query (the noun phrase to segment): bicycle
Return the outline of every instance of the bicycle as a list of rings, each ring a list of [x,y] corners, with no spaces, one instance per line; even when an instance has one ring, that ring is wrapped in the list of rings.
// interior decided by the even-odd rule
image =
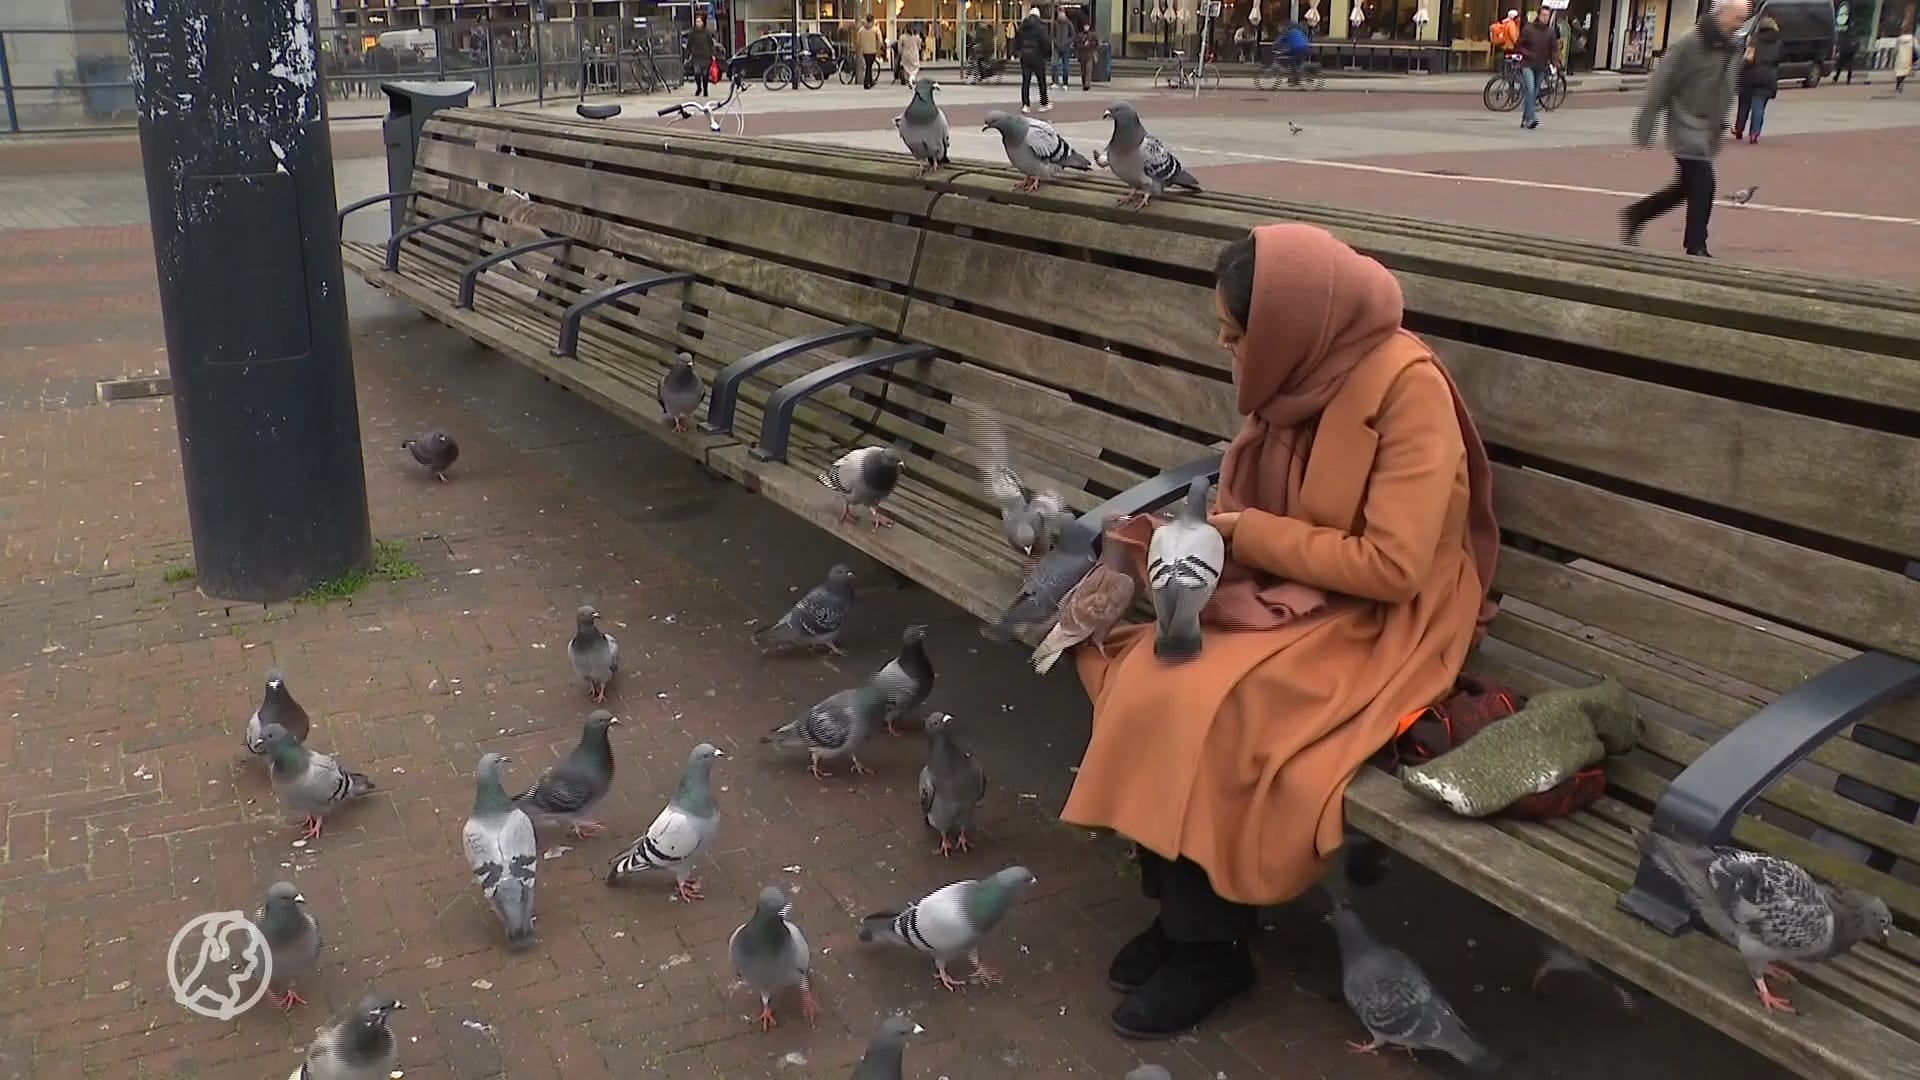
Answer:
[[[1164,62],[1157,68],[1153,77],[1153,84],[1156,90],[1162,93],[1197,92],[1202,89],[1217,91],[1220,87],[1220,75],[1217,65],[1208,65],[1209,56],[1191,65],[1185,61],[1185,51],[1175,50],[1172,55],[1171,66]]]
[[[962,69],[961,78],[962,84],[983,85],[989,82],[997,84],[1001,82],[1008,67],[1008,61],[1004,58],[976,58],[970,59]]]
[[[817,59],[810,55],[803,55],[799,61],[799,82],[809,90],[819,89],[824,85],[825,75]],[[777,90],[791,84],[794,78],[793,61],[789,59],[782,59],[769,66],[763,78],[768,89]]]
[[[657,115],[661,117],[672,117],[670,124],[684,120],[697,113],[705,116],[711,131],[717,133],[723,130],[721,115],[731,118],[732,133],[737,136],[744,134],[745,124],[744,113],[734,107],[738,97],[746,88],[744,77],[736,72],[729,76],[729,92],[723,100],[706,102],[690,101],[657,109]]]
[[[1483,105],[1491,112],[1510,112],[1521,104],[1521,56],[1516,52],[1506,54],[1501,70],[1490,76],[1483,90]],[[1564,74],[1556,65],[1550,65],[1544,82],[1539,89],[1538,104],[1543,111],[1553,112],[1564,103],[1569,89]]]
[[[1326,80],[1323,64],[1309,59],[1296,64],[1285,59],[1275,59],[1269,61],[1254,77],[1255,88],[1266,91],[1276,91],[1284,87],[1292,89],[1304,89],[1317,91],[1325,88]]]
[[[851,85],[858,81],[861,75],[858,59],[849,48],[838,55],[837,72],[839,81],[844,85]]]

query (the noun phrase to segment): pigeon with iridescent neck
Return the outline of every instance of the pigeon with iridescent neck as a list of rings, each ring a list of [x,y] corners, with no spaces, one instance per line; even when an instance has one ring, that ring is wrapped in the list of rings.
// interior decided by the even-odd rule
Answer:
[[[930,76],[920,75],[912,84],[912,98],[904,111],[894,122],[901,139],[920,166],[919,176],[929,175],[948,163],[949,133],[947,120],[944,113],[934,102],[934,96],[940,87]]]
[[[909,1036],[923,1033],[925,1029],[906,1017],[897,1015],[884,1020],[870,1040],[867,1050],[851,1075],[850,1080],[903,1080],[903,1064],[905,1044]]]
[[[361,999],[358,1004],[344,1011],[318,1031],[308,1046],[304,1068],[293,1075],[302,1080],[387,1080],[397,1068],[399,1060],[397,1041],[389,1025],[390,1013],[405,1006],[390,996],[374,992]]]
[[[476,772],[476,792],[473,810],[463,829],[463,844],[468,864],[485,896],[503,923],[510,948],[521,949],[533,943],[533,905],[539,855],[538,843],[531,819],[508,798],[501,777],[501,763],[511,760],[502,754],[488,753],[481,756]]]
[[[330,755],[309,750],[278,724],[270,724],[262,731],[271,763],[270,775],[273,790],[283,806],[304,816],[302,839],[313,840],[321,836],[324,818],[341,806],[371,794],[377,787],[365,774],[348,769]]]
[[[1001,922],[1013,905],[1036,879],[1024,866],[1011,866],[985,879],[960,881],[944,886],[901,910],[874,913],[861,918],[858,936],[864,942],[883,942],[906,946],[933,957],[937,980],[950,992],[966,984],[950,975],[946,965],[964,957],[972,963],[971,982],[998,983],[1003,975],[979,959],[979,944]]]
[[[972,842],[969,833],[973,826],[976,809],[986,790],[986,776],[955,738],[951,730],[952,716],[937,711],[929,716],[926,726],[929,744],[929,762],[920,772],[919,785],[920,806],[924,819],[941,837],[939,853],[947,857],[955,847],[964,852],[972,851]]]
[[[263,755],[267,752],[264,731],[268,725],[277,724],[284,729],[297,741],[304,744],[310,735],[311,725],[307,712],[293,697],[287,687],[282,672],[276,667],[267,672],[262,702],[249,719],[244,738],[244,744],[251,754]]]
[[[610,727],[621,722],[606,710],[596,710],[587,717],[579,742],[566,759],[548,769],[523,792],[514,797],[513,802],[535,817],[571,821],[570,834],[582,838],[593,836],[605,830],[604,824],[583,818],[610,791],[614,774],[614,763],[609,737]]]
[[[798,988],[804,1018],[811,1024],[818,1014],[818,1004],[811,990],[809,945],[798,926],[791,919],[791,907],[780,887],[770,886],[763,888],[751,918],[733,932],[729,942],[730,956],[738,977],[757,991],[764,1006],[757,1019],[764,1032],[777,1025],[771,1005],[771,998],[789,987]]]
[[[272,961],[271,978],[265,995],[268,1003],[285,1011],[307,1002],[293,987],[297,980],[313,971],[323,944],[322,934],[317,922],[305,907],[306,900],[294,884],[281,880],[269,888],[253,920],[268,945]]]
[[[597,621],[601,616],[593,605],[581,605],[576,612],[576,632],[570,640],[567,651],[573,671],[587,684],[589,697],[596,703],[604,703],[607,691],[619,669],[620,649],[616,638],[598,628]]]
[[[694,862],[718,828],[719,812],[711,789],[711,769],[714,761],[727,755],[709,742],[694,747],[676,791],[646,832],[612,861],[604,882],[612,887],[627,875],[658,869],[670,870],[676,877],[675,898],[688,902],[703,899],[703,892],[694,872]]]

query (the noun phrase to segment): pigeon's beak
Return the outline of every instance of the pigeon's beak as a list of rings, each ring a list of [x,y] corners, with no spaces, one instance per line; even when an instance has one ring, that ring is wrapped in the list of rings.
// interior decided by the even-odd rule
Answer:
[[[728,756],[724,751],[716,747],[714,751],[714,756],[720,758],[724,758]]]
[[[916,1023],[912,1030],[912,1034],[920,1034],[925,1032],[925,1028]]]
[[[303,904],[307,902],[303,894],[296,894],[292,899],[294,903]]]
[[[622,725],[622,721],[616,717],[611,717],[608,721],[610,726]]]
[[[405,1010],[406,1006],[402,1002],[395,1000],[390,1007],[394,1010]]]
[[[1103,111],[1102,116],[1103,119],[1111,119],[1111,114],[1110,110],[1106,111]]]
[[[497,756],[498,763],[510,763],[513,759],[509,756],[502,754]]]

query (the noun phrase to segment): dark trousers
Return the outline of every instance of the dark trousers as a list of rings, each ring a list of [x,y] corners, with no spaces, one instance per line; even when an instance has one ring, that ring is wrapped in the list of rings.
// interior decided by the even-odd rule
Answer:
[[[1022,77],[1021,98],[1023,107],[1032,106],[1031,89],[1037,82],[1042,106],[1049,104],[1048,78],[1043,61],[1034,61],[1023,58],[1021,62]]]
[[[1837,81],[1844,70],[1846,76],[1846,82],[1850,85],[1854,66],[1854,53],[1839,53],[1832,76]]]
[[[709,85],[710,65],[696,61],[693,65],[693,74],[696,90],[697,99],[704,101],[709,91]]]
[[[871,54],[862,54],[861,58],[864,66],[863,85],[864,89],[870,89],[875,85],[877,64],[878,60],[877,55]]]
[[[1091,72],[1094,58],[1090,56],[1080,56],[1079,61],[1080,81],[1083,91],[1089,91],[1091,82]]]
[[[1189,859],[1167,860],[1145,849],[1139,849],[1138,854],[1143,892],[1161,905],[1159,920],[1162,931],[1173,941],[1190,944],[1247,942],[1252,938],[1256,925],[1256,908],[1224,899],[1215,892],[1204,868]]]
[[[1689,254],[1707,251],[1709,221],[1715,193],[1715,179],[1711,161],[1696,159],[1677,159],[1676,179],[1668,186],[1637,201],[1627,208],[1626,217],[1630,229],[1636,233],[1648,222],[1684,204],[1686,208],[1684,247]]]

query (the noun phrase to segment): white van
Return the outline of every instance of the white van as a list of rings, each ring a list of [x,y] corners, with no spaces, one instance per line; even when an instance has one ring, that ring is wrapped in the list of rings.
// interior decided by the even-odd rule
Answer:
[[[433,30],[425,28],[409,28],[386,31],[378,35],[378,45],[397,54],[410,51],[423,60],[432,61],[437,59],[437,37]]]

